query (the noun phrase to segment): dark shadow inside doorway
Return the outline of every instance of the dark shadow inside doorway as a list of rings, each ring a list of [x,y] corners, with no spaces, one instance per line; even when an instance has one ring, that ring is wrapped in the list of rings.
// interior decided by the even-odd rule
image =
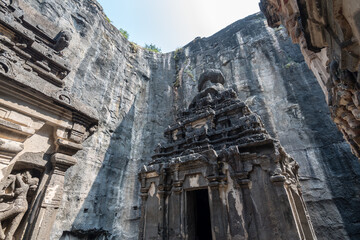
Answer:
[[[212,240],[211,233],[211,228],[210,211],[209,204],[208,189],[199,189],[201,190],[187,191],[187,231],[189,240]]]

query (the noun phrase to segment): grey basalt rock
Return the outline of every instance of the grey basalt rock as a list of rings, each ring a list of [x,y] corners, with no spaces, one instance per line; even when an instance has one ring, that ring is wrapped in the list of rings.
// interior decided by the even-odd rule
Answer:
[[[116,28],[106,21],[100,5],[93,0],[49,0],[45,1],[25,0],[31,7],[26,8],[27,13],[40,14],[71,34],[71,41],[64,53],[72,64],[70,73],[65,84],[71,93],[84,103],[96,109],[100,117],[98,130],[84,144],[84,149],[77,153],[78,164],[67,171],[63,202],[52,231],[51,240],[69,236],[80,238],[95,233],[97,237],[112,239],[137,239],[140,215],[140,188],[137,177],[139,168],[148,162],[158,142],[164,141],[163,132],[176,118],[177,113],[187,108],[198,91],[196,80],[205,69],[219,69],[229,81],[225,83],[225,88],[232,88],[251,110],[261,116],[264,126],[271,136],[279,139],[286,152],[300,164],[299,174],[305,200],[318,239],[356,239],[360,232],[358,224],[360,220],[359,181],[360,169],[357,161],[330,118],[323,94],[317,82],[305,63],[298,47],[292,44],[284,29],[271,29],[266,26],[264,17],[258,13],[235,23],[208,38],[198,38],[176,52],[161,54],[149,52],[127,41]]]

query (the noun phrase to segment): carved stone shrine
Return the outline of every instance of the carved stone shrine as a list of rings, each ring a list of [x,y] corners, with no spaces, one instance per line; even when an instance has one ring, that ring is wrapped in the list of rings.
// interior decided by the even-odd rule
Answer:
[[[208,70],[200,76],[198,87],[199,93],[194,98],[188,109],[180,114],[176,122],[165,131],[166,143],[157,147],[150,163],[140,171],[142,207],[139,239],[215,239],[219,240],[230,239],[316,239],[313,229],[302,195],[298,179],[298,163],[286,154],[278,141],[270,137],[263,125],[259,116],[251,112],[247,106],[237,98],[236,93],[231,89],[224,89],[225,79],[219,70]]]
[[[65,171],[76,163],[76,159],[72,155],[83,148],[81,144],[96,128],[97,118],[93,111],[75,100],[64,88],[64,80],[70,71],[70,67],[62,51],[69,46],[71,38],[67,31],[59,30],[55,34],[56,27],[39,16],[25,14],[18,1],[0,1],[0,239],[49,239],[50,232],[62,198]]]

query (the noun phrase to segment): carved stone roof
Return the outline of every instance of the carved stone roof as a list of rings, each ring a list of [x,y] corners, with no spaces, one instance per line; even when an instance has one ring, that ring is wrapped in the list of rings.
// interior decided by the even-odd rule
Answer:
[[[211,70],[202,74],[200,79],[204,79],[198,84],[203,86],[207,80],[213,84],[200,92],[195,97],[187,110],[180,113],[176,123],[168,127],[165,132],[166,144],[158,146],[152,158],[153,160],[151,164],[165,162],[190,154],[198,153],[209,150],[219,150],[231,147],[236,145],[240,148],[247,148],[272,143],[273,140],[264,128],[260,118],[257,114],[252,113],[246,105],[238,99],[233,89],[223,89],[224,79],[220,71]],[[213,80],[218,78],[219,81]]]

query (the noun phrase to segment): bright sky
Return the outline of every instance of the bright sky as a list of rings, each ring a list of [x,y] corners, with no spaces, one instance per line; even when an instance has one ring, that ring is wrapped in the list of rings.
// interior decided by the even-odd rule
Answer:
[[[247,16],[260,11],[258,5],[259,0],[125,0],[98,0],[102,7],[114,26],[118,28],[122,28],[129,33],[129,40],[143,46],[146,44],[154,44],[161,49],[164,53],[172,51],[185,45],[197,37],[208,37],[236,21]]]

